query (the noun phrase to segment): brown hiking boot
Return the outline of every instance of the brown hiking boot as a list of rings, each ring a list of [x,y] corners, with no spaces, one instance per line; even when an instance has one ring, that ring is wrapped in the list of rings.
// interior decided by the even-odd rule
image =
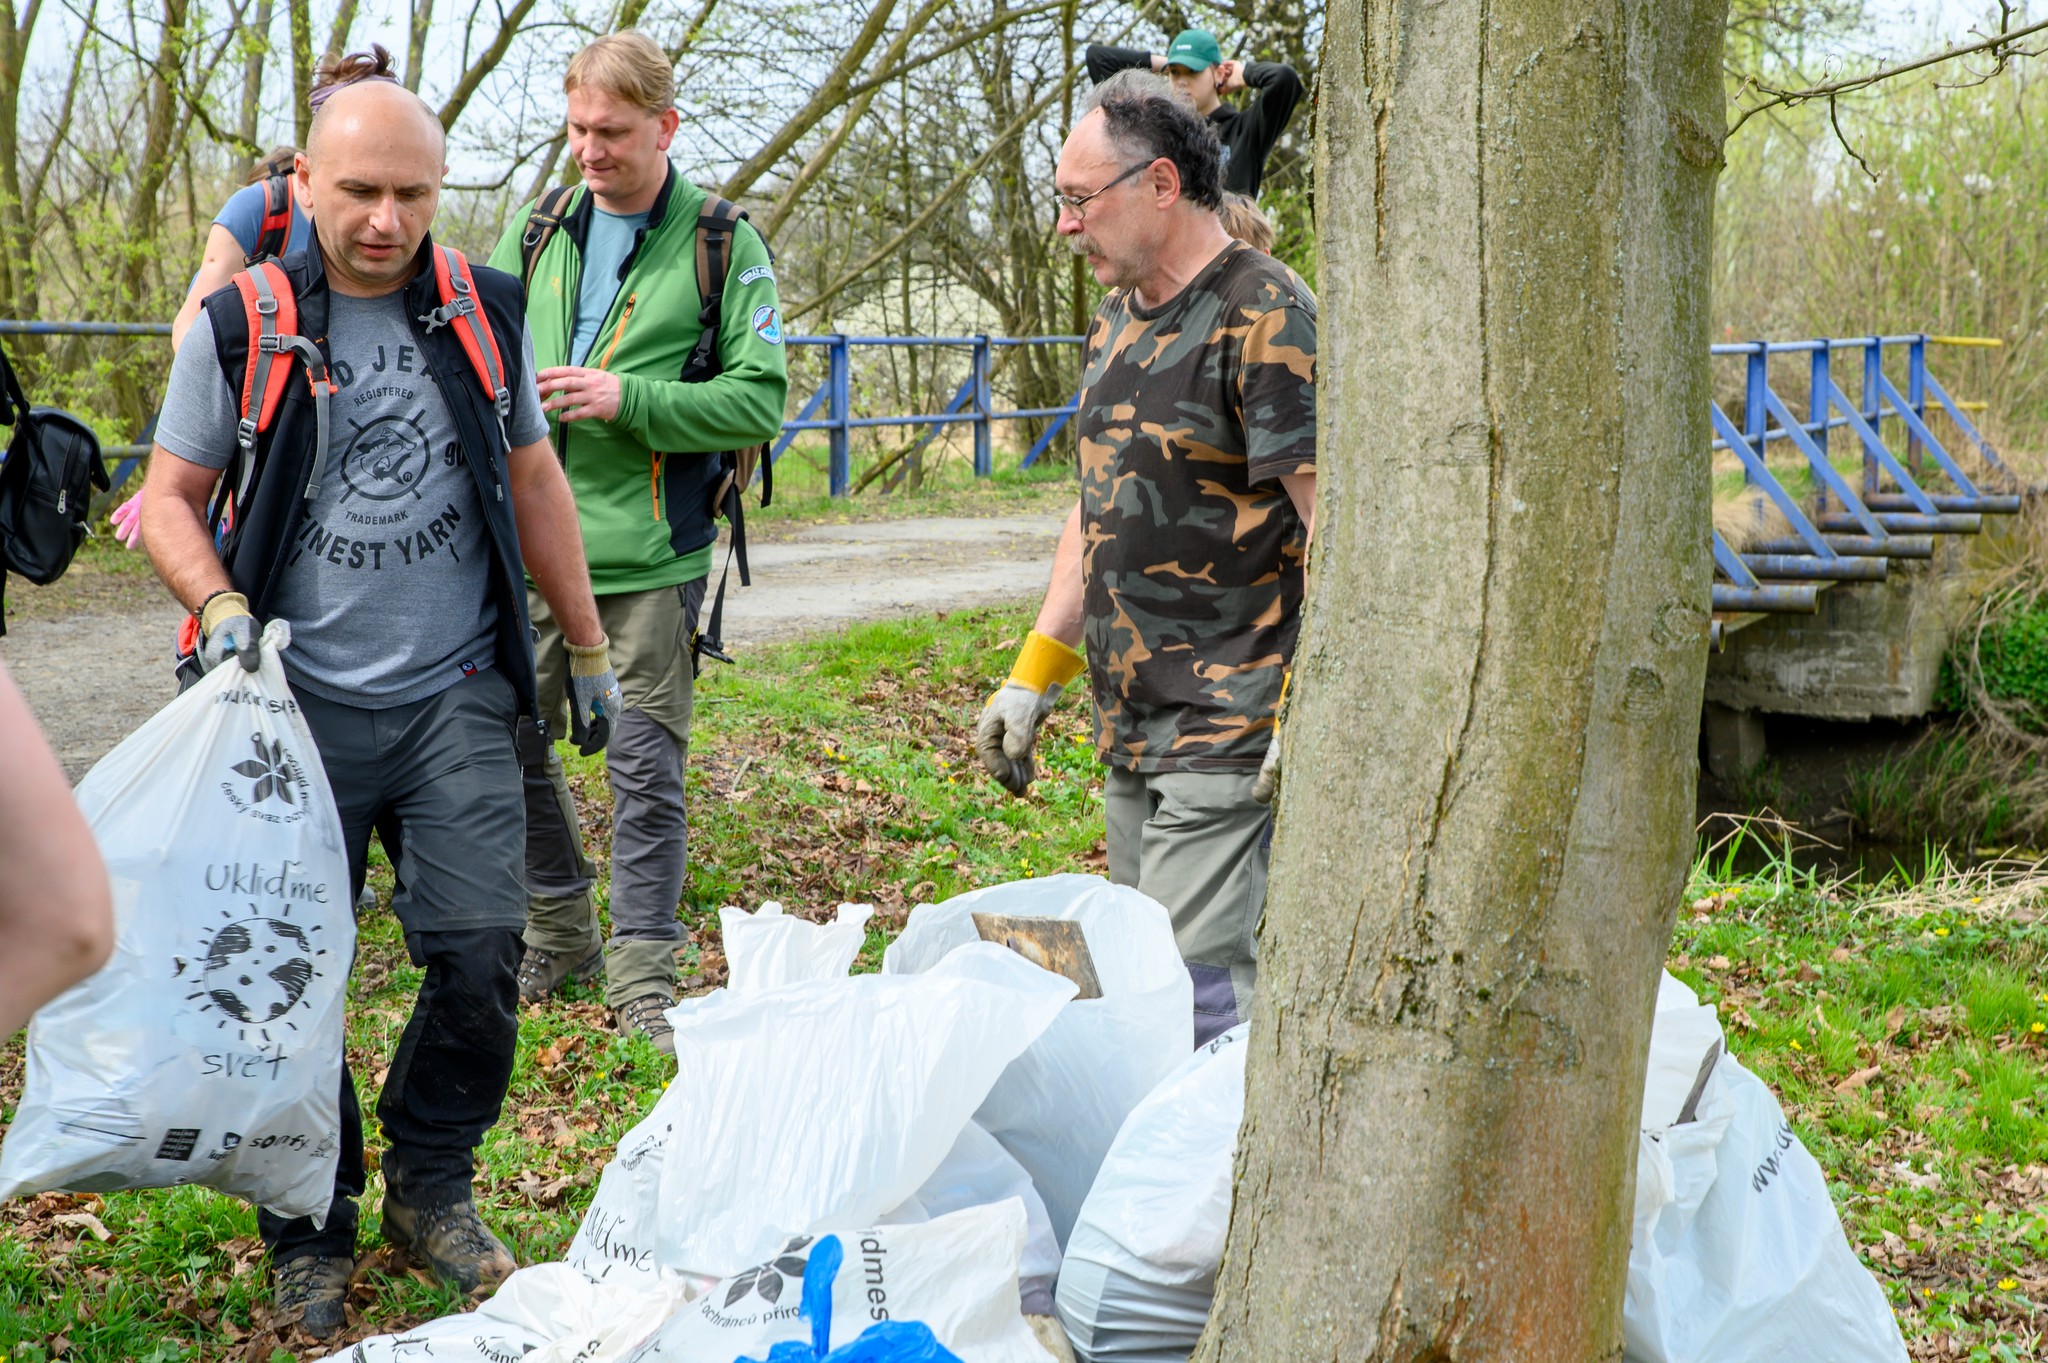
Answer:
[[[509,1250],[481,1221],[471,1200],[416,1209],[405,1206],[388,1192],[383,1202],[382,1228],[385,1238],[405,1251],[411,1261],[432,1271],[438,1278],[466,1292],[498,1285],[519,1266]]]
[[[568,955],[543,951],[529,944],[517,972],[517,984],[521,1002],[538,1003],[555,993],[570,981],[588,982],[604,972],[603,946],[595,947],[579,961]]]
[[[622,1036],[643,1035],[660,1051],[670,1056],[675,1054],[674,1030],[664,1013],[675,1005],[672,997],[658,993],[645,995],[628,1002],[615,1011],[616,1026]]]
[[[326,1337],[345,1325],[345,1300],[354,1265],[350,1258],[306,1255],[273,1266],[275,1285],[274,1301],[278,1313],[299,1312],[299,1326],[313,1337]]]

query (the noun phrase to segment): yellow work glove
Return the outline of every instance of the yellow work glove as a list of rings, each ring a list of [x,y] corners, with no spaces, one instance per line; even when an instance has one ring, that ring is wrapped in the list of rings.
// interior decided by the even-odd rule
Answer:
[[[1276,797],[1281,778],[1281,724],[1285,714],[1288,692],[1291,681],[1291,669],[1284,673],[1279,699],[1276,706],[1273,728],[1268,748],[1252,789],[1252,797],[1261,804],[1270,804]]]
[[[1086,666],[1081,655],[1072,648],[1048,636],[1032,630],[1018,656],[1008,680],[987,702],[975,728],[975,744],[981,761],[998,782],[1014,795],[1023,796],[1036,776],[1032,753],[1040,726],[1055,705],[1063,689]]]

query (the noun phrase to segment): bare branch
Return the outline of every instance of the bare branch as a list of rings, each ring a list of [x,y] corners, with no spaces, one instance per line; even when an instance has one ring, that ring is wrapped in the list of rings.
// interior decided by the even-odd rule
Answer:
[[[2000,55],[2000,67],[2012,55],[2039,55],[2036,51],[2011,49],[2018,40],[2048,29],[2047,19],[2016,30],[2004,31],[1978,42],[1878,68],[1870,72],[1796,89],[1778,89],[1764,84],[1752,74],[1743,75],[1745,91],[1752,90],[1764,96],[1763,102],[1743,108],[1727,131],[1732,135],[1750,118],[1767,109],[1834,97],[1860,91],[1895,77],[1987,51]]]
[[[510,11],[504,12],[496,35],[490,47],[469,66],[438,114],[443,130],[451,130],[482,83],[501,62],[524,21],[535,5],[535,0],[520,0]]]

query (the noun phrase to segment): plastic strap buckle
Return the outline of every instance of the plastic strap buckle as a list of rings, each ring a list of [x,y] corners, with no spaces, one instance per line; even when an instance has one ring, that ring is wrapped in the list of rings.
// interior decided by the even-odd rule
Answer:
[[[238,421],[236,431],[236,440],[238,447],[245,451],[253,449],[258,429],[256,419],[244,417]]]

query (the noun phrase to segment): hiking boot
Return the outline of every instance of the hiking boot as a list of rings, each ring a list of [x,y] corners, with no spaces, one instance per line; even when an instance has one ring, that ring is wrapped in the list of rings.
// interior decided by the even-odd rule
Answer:
[[[354,1265],[351,1258],[308,1255],[295,1258],[274,1267],[276,1309],[280,1313],[299,1312],[299,1327],[314,1337],[326,1337],[345,1325],[345,1300]]]
[[[674,1030],[664,1013],[675,1005],[673,999],[666,994],[654,993],[635,998],[616,1010],[615,1019],[618,1030],[622,1036],[643,1035],[660,1051],[670,1056],[675,1054]]]
[[[410,1260],[431,1270],[441,1280],[467,1292],[498,1285],[518,1267],[509,1249],[482,1223],[471,1200],[415,1209],[404,1205],[387,1191],[382,1210],[382,1230],[385,1238],[406,1252]]]
[[[604,958],[602,946],[593,948],[578,961],[568,955],[543,951],[529,944],[516,974],[520,1001],[527,1003],[541,1002],[571,981],[588,982],[603,972]]]

